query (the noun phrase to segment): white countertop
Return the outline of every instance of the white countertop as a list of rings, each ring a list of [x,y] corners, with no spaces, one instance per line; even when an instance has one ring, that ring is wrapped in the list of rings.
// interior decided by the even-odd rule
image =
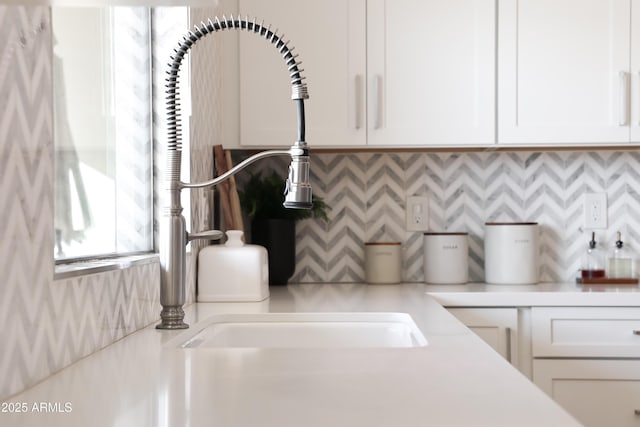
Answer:
[[[180,349],[162,345],[181,332],[155,330],[152,326],[133,334],[78,362],[23,393],[3,402],[3,406],[25,403],[26,413],[0,413],[0,426],[178,426],[411,426],[415,425],[458,426],[570,426],[579,424],[527,379],[460,323],[427,293],[437,289],[420,284],[386,285],[346,284],[307,284],[271,288],[271,298],[259,303],[198,303],[184,308],[191,325],[216,313],[382,311],[409,313],[428,340],[428,346],[419,348],[353,349]],[[438,287],[436,294],[463,294],[475,287],[468,286],[455,291]],[[42,403],[49,407],[44,413],[33,410]]]
[[[573,283],[542,283],[530,285],[497,285],[482,283],[469,283],[458,285],[425,285],[426,291],[445,307],[464,306],[489,306],[496,307],[507,306],[511,307],[526,306],[640,306],[640,287],[636,285],[584,285]]]

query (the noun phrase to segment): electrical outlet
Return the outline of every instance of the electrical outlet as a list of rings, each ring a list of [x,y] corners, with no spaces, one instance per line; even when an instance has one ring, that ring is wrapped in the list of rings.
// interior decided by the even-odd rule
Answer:
[[[584,210],[584,228],[589,229],[603,229],[607,228],[607,200],[606,193],[589,193],[585,195]]]
[[[428,211],[429,203],[428,198],[423,196],[411,196],[406,198],[406,231],[428,231],[429,209]]]

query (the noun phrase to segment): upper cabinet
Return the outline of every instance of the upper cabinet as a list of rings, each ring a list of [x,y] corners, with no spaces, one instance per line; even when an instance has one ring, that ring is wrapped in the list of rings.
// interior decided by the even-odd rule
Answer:
[[[366,78],[366,30],[365,23],[366,5],[365,0],[324,0],[320,1],[304,0],[239,0],[239,9],[241,16],[248,15],[272,25],[272,30],[279,29],[278,34],[284,34],[284,41],[289,40],[302,63],[301,67],[308,86],[310,99],[305,102],[306,138],[311,147],[350,146],[363,146],[366,142],[366,128],[364,83]],[[297,112],[295,104],[291,99],[290,80],[285,62],[278,52],[269,42],[255,34],[240,32],[240,141],[242,146],[289,146],[294,143],[297,135]]]
[[[426,0],[368,0],[367,7],[368,144],[378,146],[425,146],[494,144],[495,124],[495,0],[450,0],[446,1]]]
[[[625,143],[639,140],[640,103],[639,96],[640,71],[638,55],[631,53],[640,49],[640,38],[636,30],[640,25],[640,14],[634,7],[632,20],[631,0],[501,0],[499,4],[498,31],[498,143],[566,144],[605,143]],[[633,0],[634,4],[640,7],[640,1]]]
[[[309,89],[310,99],[306,102],[307,140],[312,147],[343,147],[384,146],[388,147],[493,144],[495,136],[495,0],[452,0],[447,2],[432,0],[319,0],[240,0],[240,14],[249,13],[280,27],[300,55]],[[265,41],[251,34],[240,34],[240,139],[243,146],[289,146],[295,137],[296,112],[294,103],[290,100],[287,74],[281,57],[264,46]]]
[[[322,0],[239,0],[240,13],[255,16],[281,29],[300,55],[311,98],[306,102],[307,140],[312,147],[418,147],[520,145],[623,144],[640,140],[640,0]],[[282,57],[259,36],[240,32],[240,144],[247,147],[291,145],[296,135],[296,109],[290,98],[289,78]]]
[[[631,86],[630,90],[631,104],[631,141],[636,143],[640,142],[640,0],[632,0],[631,39],[632,52],[631,53]]]

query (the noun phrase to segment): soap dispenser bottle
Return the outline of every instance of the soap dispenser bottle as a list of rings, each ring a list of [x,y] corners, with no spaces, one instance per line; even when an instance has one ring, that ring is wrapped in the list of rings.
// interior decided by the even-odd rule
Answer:
[[[587,250],[582,261],[581,278],[584,279],[592,279],[605,277],[605,271],[604,258],[600,250],[597,246],[597,242],[595,240],[595,232],[592,232],[591,240],[589,241]]]
[[[197,302],[236,302],[261,301],[269,297],[268,276],[268,257],[267,250],[261,246],[243,243],[243,232],[239,230],[226,230],[227,242],[222,245],[212,245],[201,249],[198,256],[197,277],[198,290],[197,295]]]
[[[608,276],[611,278],[631,278],[633,273],[632,270],[632,258],[629,249],[625,247],[621,239],[621,234],[618,230],[617,235],[617,240],[609,260],[609,267]]]

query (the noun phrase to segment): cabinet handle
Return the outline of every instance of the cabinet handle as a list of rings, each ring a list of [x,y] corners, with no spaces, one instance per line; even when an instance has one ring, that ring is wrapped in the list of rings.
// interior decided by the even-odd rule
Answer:
[[[620,102],[619,109],[619,126],[625,126],[628,124],[629,106],[629,99],[628,95],[629,89],[629,79],[628,73],[624,71],[619,71],[619,98]]]
[[[375,95],[374,97],[375,101],[374,108],[375,113],[374,122],[374,129],[380,129],[382,126],[383,117],[382,116],[382,107],[383,85],[383,81],[382,76],[376,75],[374,79],[374,91]]]
[[[640,335],[640,330],[633,330],[633,334],[636,335]]]
[[[355,129],[358,130],[362,128],[363,108],[363,86],[362,88],[363,82],[362,75],[355,75]]]
[[[635,409],[634,411],[635,415],[640,416],[640,409]]]

